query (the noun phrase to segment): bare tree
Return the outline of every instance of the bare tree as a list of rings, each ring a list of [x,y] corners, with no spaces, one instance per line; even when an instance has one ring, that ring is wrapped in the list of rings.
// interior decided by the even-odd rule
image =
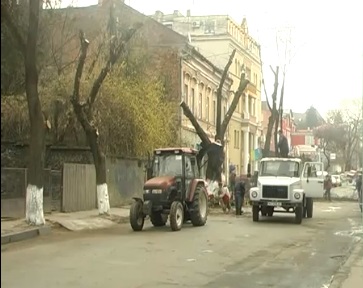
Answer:
[[[95,80],[89,93],[86,101],[82,101],[80,93],[80,86],[89,46],[89,42],[85,37],[84,33],[81,31],[79,36],[80,38],[81,49],[78,64],[75,75],[73,93],[71,100],[76,116],[83,129],[92,152],[96,171],[97,194],[99,214],[109,214],[110,208],[108,193],[108,189],[106,181],[106,162],[105,155],[102,150],[99,143],[99,133],[97,128],[94,123],[94,107],[95,101],[98,95],[103,82],[111,70],[112,66],[126,53],[128,43],[136,31],[136,28],[129,29],[120,35],[116,28],[116,19],[113,12],[114,6],[110,5],[109,33],[110,39],[110,47],[107,61]]]
[[[12,6],[8,1],[1,1],[1,15],[2,19],[13,35],[16,40],[18,45],[17,49],[19,49],[24,57],[25,75],[25,88],[29,114],[30,126],[30,145],[29,150],[28,181],[26,193],[26,220],[29,224],[36,225],[43,225],[45,222],[43,210],[43,189],[44,185],[43,174],[45,154],[45,145],[46,123],[39,98],[38,87],[37,52],[38,43],[39,20],[42,1],[37,0],[33,0],[28,3],[29,16],[26,39],[22,34],[21,30],[13,20],[11,12]]]
[[[225,139],[225,135],[228,125],[241,97],[249,82],[246,78],[244,68],[241,74],[240,82],[237,91],[235,91],[233,99],[225,116],[222,122],[222,109],[223,87],[228,75],[228,71],[233,61],[236,51],[234,49],[222,73],[221,79],[217,91],[217,104],[216,127],[216,133],[215,138],[216,142],[211,142],[207,134],[200,125],[186,103],[183,100],[180,105],[182,107],[184,114],[190,121],[195,129],[197,134],[201,140],[201,149],[198,156],[201,160],[204,155],[208,154],[208,162],[206,172],[207,179],[221,181],[222,167],[224,160],[223,150]]]

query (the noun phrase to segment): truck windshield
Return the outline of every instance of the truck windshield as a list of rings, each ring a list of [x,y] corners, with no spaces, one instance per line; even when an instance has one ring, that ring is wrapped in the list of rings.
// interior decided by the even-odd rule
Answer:
[[[265,161],[261,162],[261,168],[259,174],[259,176],[271,176],[290,177],[299,177],[299,164],[298,162],[290,161],[280,161],[276,160],[278,161]]]
[[[166,154],[162,155],[156,155],[154,159],[153,172],[153,177],[162,176],[181,176],[182,174],[182,155],[169,154]]]

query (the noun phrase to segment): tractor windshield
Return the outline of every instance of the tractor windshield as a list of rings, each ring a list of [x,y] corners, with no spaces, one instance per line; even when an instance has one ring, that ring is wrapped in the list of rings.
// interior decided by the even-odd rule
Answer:
[[[290,161],[264,161],[262,162],[261,163],[261,167],[260,171],[259,176],[272,176],[279,177],[277,176],[284,177],[299,177],[299,164],[298,162]]]
[[[165,154],[163,155],[156,155],[154,160],[153,175],[154,177],[161,176],[182,176],[182,155],[169,154]]]

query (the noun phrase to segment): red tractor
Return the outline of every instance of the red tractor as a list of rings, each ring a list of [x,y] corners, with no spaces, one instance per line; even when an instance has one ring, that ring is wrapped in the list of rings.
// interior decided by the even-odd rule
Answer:
[[[204,179],[201,175],[201,171],[199,162],[197,158],[198,151],[190,148],[163,148],[154,150],[153,160],[149,162],[147,170],[148,178],[144,185],[143,198],[132,198],[135,200],[130,209],[130,222],[131,226],[134,231],[142,231],[146,216],[149,216],[152,224],[156,227],[165,226],[169,215],[170,226],[172,231],[180,231],[184,222],[190,221],[195,226],[204,226],[207,220],[208,210],[208,197]]]

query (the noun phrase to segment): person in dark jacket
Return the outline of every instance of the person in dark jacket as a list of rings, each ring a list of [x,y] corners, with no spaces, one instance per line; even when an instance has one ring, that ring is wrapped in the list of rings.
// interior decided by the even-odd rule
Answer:
[[[286,137],[281,130],[278,131],[279,137],[278,147],[281,158],[282,157],[283,157],[287,158],[288,156],[289,150],[289,146],[288,141]]]
[[[244,199],[245,191],[245,184],[240,178],[236,183],[234,191],[235,191],[235,203],[236,215],[240,215],[243,213],[242,210],[243,203]]]

